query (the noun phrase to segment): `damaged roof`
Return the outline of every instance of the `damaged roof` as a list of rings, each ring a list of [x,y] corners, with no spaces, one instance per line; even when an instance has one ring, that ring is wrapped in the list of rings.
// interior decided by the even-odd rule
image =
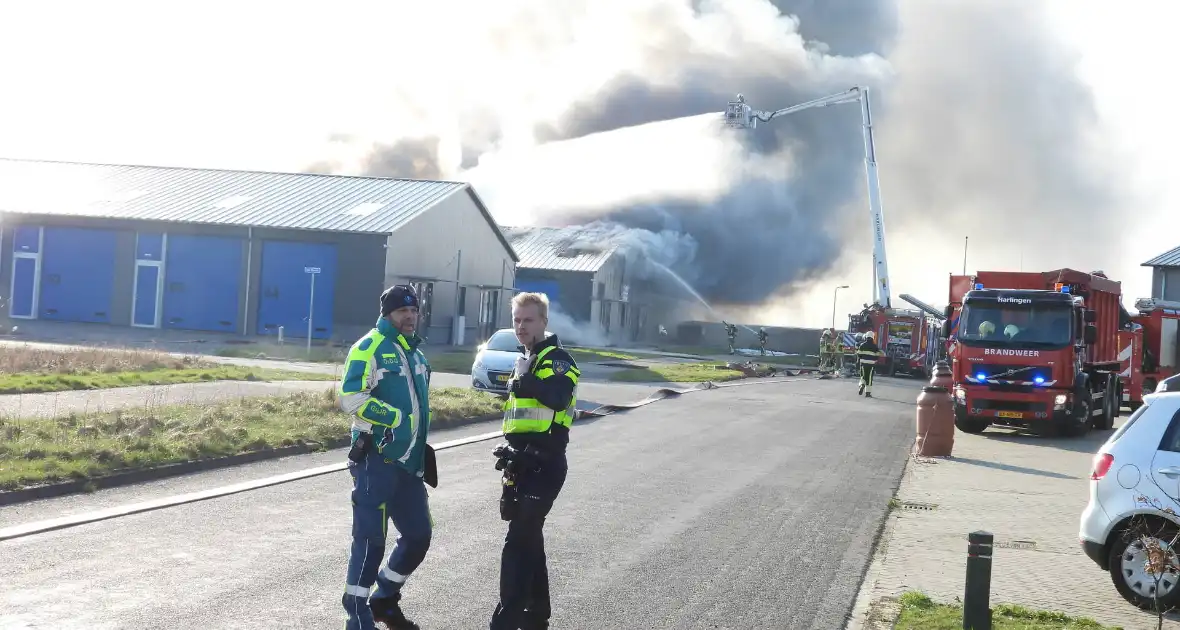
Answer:
[[[500,226],[503,232],[520,258],[518,268],[586,272],[593,273],[601,269],[618,248],[617,244],[597,242],[583,236],[581,227],[516,227]]]

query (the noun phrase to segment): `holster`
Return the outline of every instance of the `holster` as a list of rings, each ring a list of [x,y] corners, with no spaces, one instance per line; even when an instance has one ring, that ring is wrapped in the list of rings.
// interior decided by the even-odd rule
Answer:
[[[368,452],[372,448],[373,442],[373,438],[371,433],[361,433],[359,437],[354,441],[347,456],[352,462],[359,464],[363,463]]]
[[[502,494],[500,500],[500,514],[503,521],[512,521],[517,515],[519,508],[519,503],[517,489],[516,485],[507,478],[507,472],[502,484]]]

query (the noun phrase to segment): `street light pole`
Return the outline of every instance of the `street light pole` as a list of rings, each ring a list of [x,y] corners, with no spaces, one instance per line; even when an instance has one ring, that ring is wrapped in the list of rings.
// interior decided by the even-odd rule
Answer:
[[[835,331],[836,311],[836,304],[838,291],[841,289],[846,289],[850,287],[847,285],[836,286],[833,293],[833,302],[832,319],[832,323],[831,328]]]
[[[883,212],[881,204],[873,131],[873,124],[869,99],[869,87],[857,86],[846,91],[770,112],[752,109],[745,101],[744,96],[739,93],[734,101],[729,101],[724,114],[724,124],[732,128],[755,129],[759,121],[768,122],[774,118],[813,108],[846,103],[859,103],[861,111],[864,142],[866,181],[874,238],[873,262],[874,278],[874,301],[883,308],[890,308],[891,290],[885,253]]]

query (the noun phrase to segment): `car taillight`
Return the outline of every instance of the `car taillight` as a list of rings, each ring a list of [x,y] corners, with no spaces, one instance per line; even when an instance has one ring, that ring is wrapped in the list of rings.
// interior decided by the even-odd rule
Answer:
[[[1093,469],[1090,478],[1092,480],[1098,480],[1102,479],[1112,466],[1114,458],[1110,453],[1102,453],[1095,456],[1094,460]]]

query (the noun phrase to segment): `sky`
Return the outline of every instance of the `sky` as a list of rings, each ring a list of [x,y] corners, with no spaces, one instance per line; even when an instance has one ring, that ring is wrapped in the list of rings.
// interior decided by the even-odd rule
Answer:
[[[585,97],[610,82],[602,66],[635,64],[636,50],[623,46],[573,47],[560,60],[566,72],[553,72],[547,59],[529,52],[569,25],[542,23],[527,42],[497,41],[487,35],[512,28],[508,12],[494,3],[462,2],[462,19],[448,19],[444,28],[419,27],[439,17],[422,3],[341,1],[330,13],[313,5],[228,2],[211,0],[181,12],[166,3],[123,0],[94,3],[46,1],[14,4],[0,28],[0,85],[0,155],[9,157],[295,171],[333,160],[345,171],[362,168],[351,138],[400,138],[427,126],[435,133],[441,166],[457,172],[463,169],[461,139],[486,116],[500,121],[500,161],[536,146],[539,122],[560,128],[563,102]],[[1045,0],[1055,33],[1077,55],[1076,71],[1093,92],[1100,117],[1094,128],[1128,180],[1121,238],[1098,228],[1077,249],[1102,252],[1118,266],[1103,270],[1123,283],[1126,304],[1149,294],[1150,272],[1139,263],[1180,244],[1180,238],[1156,226],[1172,225],[1180,188],[1167,168],[1180,132],[1170,123],[1171,31],[1180,18],[1180,5],[1163,1]],[[704,197],[721,185],[716,174],[734,146],[681,134],[682,144],[643,143],[602,172],[623,180],[636,196],[688,172]],[[913,230],[889,232],[892,203],[900,197],[883,189],[893,296],[906,291],[938,306],[946,302],[946,273],[962,268],[962,239],[930,239]],[[868,250],[846,251],[838,267],[780,303],[767,303],[749,316],[774,325],[826,326],[832,314],[832,287],[848,284],[837,300],[838,319],[870,299]],[[1044,249],[1053,228],[972,239],[968,251],[968,269],[1005,268]],[[452,54],[483,37],[519,66],[506,75],[489,56]],[[660,151],[700,156],[696,161],[660,170]],[[583,7],[588,19],[611,23],[609,11]],[[859,71],[870,75],[885,71],[868,60]],[[491,208],[498,218],[512,214],[507,202]],[[892,166],[880,146],[882,180]],[[485,179],[498,173],[490,159],[482,171]],[[634,0],[633,6],[655,7],[660,0]],[[867,211],[863,223],[849,227],[869,235]],[[646,167],[654,178],[634,176]]]

